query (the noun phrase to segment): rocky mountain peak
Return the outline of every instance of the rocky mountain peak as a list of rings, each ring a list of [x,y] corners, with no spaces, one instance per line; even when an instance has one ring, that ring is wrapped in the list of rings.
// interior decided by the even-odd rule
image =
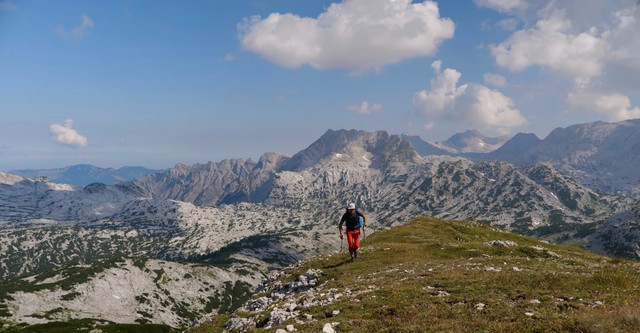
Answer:
[[[83,191],[89,194],[92,194],[102,192],[106,190],[107,190],[107,186],[105,184],[101,183],[93,183],[88,185],[83,188]]]
[[[576,145],[579,147],[589,149],[594,146],[598,146],[610,135],[614,132],[619,125],[611,123],[598,122],[573,125],[566,128],[557,128],[552,131],[544,141],[556,143],[557,144],[570,145]]]
[[[548,162],[565,174],[585,184],[610,193],[621,191],[633,194],[639,192],[640,178],[637,172],[640,168],[640,160],[638,152],[640,148],[640,120],[631,120],[615,123],[597,122],[574,125],[566,128],[558,128],[554,130],[543,140],[537,145],[514,160],[517,165],[524,166]]]
[[[25,180],[25,178],[10,173],[0,172],[0,184],[11,185],[13,185],[17,183]]]
[[[294,155],[283,167],[284,170],[297,171],[305,169],[323,160],[329,159],[338,154],[346,152],[348,148],[353,148],[353,143],[358,137],[367,134],[363,131],[353,130],[332,130],[330,129],[308,147]]]
[[[532,166],[527,169],[530,177],[531,178],[539,182],[539,183],[544,182],[550,182],[557,179],[559,177],[561,177],[561,173],[556,170],[550,163],[541,163],[536,165]]]
[[[322,162],[338,157],[344,160],[351,158],[358,163],[369,163],[374,160],[377,167],[388,162],[414,161],[419,158],[418,155],[410,144],[397,135],[391,135],[384,131],[369,132],[354,130],[329,130],[323,136],[313,143],[307,148],[296,154],[283,166],[283,170],[292,171],[300,171]]]
[[[445,141],[435,143],[438,147],[449,151],[453,153],[485,153],[493,151],[502,146],[509,138],[508,136],[492,137],[485,136],[479,131],[474,129],[472,130],[468,130],[464,132],[455,134]]]
[[[482,159],[489,159],[502,160],[510,162],[519,158],[520,156],[538,145],[542,140],[532,133],[518,133],[513,137],[496,150],[488,154]]]
[[[534,147],[542,141],[538,136],[533,133],[524,133],[520,132],[522,133],[518,133],[504,144],[499,150],[505,151],[506,150],[510,150],[514,151],[519,149],[520,150],[526,150],[530,149]]]
[[[274,152],[267,152],[262,155],[256,165],[256,168],[261,169],[270,169],[274,170],[280,168],[280,166],[290,158],[287,154]]]
[[[519,158],[524,154],[538,145],[542,140],[532,133],[519,133],[515,135],[501,147],[487,154],[474,154],[468,157],[474,160],[499,160],[506,161],[511,163]]]
[[[169,175],[174,177],[184,175],[188,173],[191,169],[192,167],[193,166],[185,163],[179,162],[172,168],[168,170],[169,171],[163,174]],[[152,175],[149,177],[153,177],[157,175]]]
[[[401,136],[403,140],[408,141],[414,148],[418,153],[424,156],[435,155],[449,155],[452,153],[446,150],[439,148],[434,145],[423,140],[423,139],[416,135],[406,133]]]
[[[137,185],[133,182],[128,182],[124,183],[119,183],[114,185],[114,187],[126,194],[136,197],[142,198],[143,197],[147,197],[149,196],[145,193],[144,189]]]

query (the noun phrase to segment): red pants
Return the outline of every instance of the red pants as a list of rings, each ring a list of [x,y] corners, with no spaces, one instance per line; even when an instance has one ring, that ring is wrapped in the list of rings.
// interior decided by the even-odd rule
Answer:
[[[349,252],[353,255],[358,248],[359,250],[360,244],[359,238],[360,236],[360,230],[358,229],[356,230],[348,230],[346,231],[347,239],[349,247]]]

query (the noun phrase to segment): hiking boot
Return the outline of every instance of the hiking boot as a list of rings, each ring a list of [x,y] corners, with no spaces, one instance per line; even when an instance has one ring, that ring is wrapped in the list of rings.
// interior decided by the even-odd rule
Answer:
[[[354,256],[356,258],[358,258],[359,252],[358,248],[357,250],[356,248]]]

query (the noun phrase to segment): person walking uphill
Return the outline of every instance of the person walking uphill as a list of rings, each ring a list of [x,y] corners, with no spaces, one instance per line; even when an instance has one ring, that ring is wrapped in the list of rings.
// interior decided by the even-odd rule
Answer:
[[[346,232],[348,244],[352,262],[357,259],[360,245],[359,236],[360,238],[360,228],[366,228],[366,217],[364,213],[357,209],[354,203],[349,203],[347,207],[346,211],[342,216],[339,226],[340,238],[343,239],[342,225],[346,222]],[[362,217],[362,224],[361,226],[360,219]]]

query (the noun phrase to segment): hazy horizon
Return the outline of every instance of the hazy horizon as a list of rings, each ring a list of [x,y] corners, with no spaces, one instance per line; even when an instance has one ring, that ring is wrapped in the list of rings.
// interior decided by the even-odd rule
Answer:
[[[0,170],[6,172],[13,170],[34,170],[57,169],[79,165],[89,165],[106,169],[110,168],[115,169],[119,169],[125,167],[142,167],[150,169],[167,169],[181,163],[188,164],[205,164],[209,162],[219,162],[225,159],[242,159],[246,160],[250,159],[257,161],[263,154],[273,152],[287,154],[291,156],[309,146],[321,136],[305,144],[303,142],[303,147],[296,151],[290,152],[265,151],[256,156],[232,156],[217,160],[206,160],[190,162],[190,163],[182,161],[176,161],[170,165],[162,167],[151,167],[144,165],[135,165],[127,164],[115,166],[107,165],[106,166],[80,162],[81,163],[68,164],[50,167],[36,167],[16,168],[4,170]],[[449,136],[440,140],[430,141],[428,142],[431,143],[446,141],[454,135],[462,133],[474,129],[468,129],[461,132],[453,133]],[[418,134],[411,132],[405,132],[403,133],[388,133],[392,135],[414,135],[419,136]],[[327,129],[327,131],[332,130],[349,130],[347,129]],[[510,139],[515,134],[509,135]],[[381,129],[377,131],[386,131]]]

